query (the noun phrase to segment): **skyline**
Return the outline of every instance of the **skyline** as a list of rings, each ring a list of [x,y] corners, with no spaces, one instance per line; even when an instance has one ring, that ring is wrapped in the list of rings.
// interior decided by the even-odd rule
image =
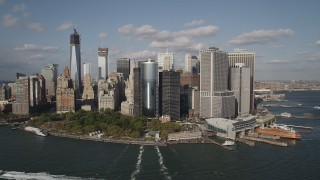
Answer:
[[[173,52],[175,57],[175,67],[184,68],[184,57],[188,50],[193,55],[199,56],[199,50],[214,46],[226,52],[233,52],[234,48],[246,49],[256,53],[256,59],[255,80],[318,80],[320,63],[320,28],[315,20],[320,14],[317,9],[320,3],[316,1],[301,2],[281,1],[254,1],[248,0],[240,2],[234,1],[173,1],[150,1],[144,0],[134,1],[97,1],[93,2],[85,1],[32,1],[16,0],[12,1],[0,0],[1,33],[0,52],[0,80],[14,80],[16,71],[27,74],[38,73],[49,63],[59,64],[59,75],[65,66],[69,66],[70,58],[70,50],[69,37],[75,24],[81,37],[81,63],[92,63],[92,77],[96,79],[98,68],[98,47],[109,48],[109,73],[115,71],[117,58],[130,58],[134,60],[145,60],[149,58],[156,60],[157,53],[166,51]]]

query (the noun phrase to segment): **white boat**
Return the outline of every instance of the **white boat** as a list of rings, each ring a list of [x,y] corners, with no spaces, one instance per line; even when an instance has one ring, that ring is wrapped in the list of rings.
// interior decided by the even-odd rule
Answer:
[[[38,135],[41,136],[47,136],[48,134],[40,129],[35,127],[27,126],[27,128],[26,126],[24,130],[31,132],[33,132]]]
[[[226,140],[222,145],[226,146],[230,146],[234,145],[234,141],[232,141]]]
[[[320,110],[320,106],[316,106],[313,108],[318,109]]]
[[[285,113],[281,113],[280,116],[288,118],[291,117],[291,114],[287,112],[283,112]]]

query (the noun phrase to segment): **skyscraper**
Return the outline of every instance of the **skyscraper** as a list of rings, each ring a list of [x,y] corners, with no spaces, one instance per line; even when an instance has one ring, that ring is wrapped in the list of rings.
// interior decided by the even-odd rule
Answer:
[[[49,64],[44,68],[41,71],[41,75],[44,77],[46,85],[46,97],[48,102],[50,102],[54,100],[56,93],[57,84],[58,70],[58,65],[56,64],[51,64],[53,63]]]
[[[80,42],[80,36],[76,30],[77,29],[74,29],[74,33],[70,35],[70,75],[74,82],[74,87],[78,94],[78,96],[81,96],[82,90],[82,86],[81,65],[81,61]]]
[[[185,68],[184,73],[189,73],[198,74],[199,72],[199,61],[197,57],[195,56],[191,56],[191,55],[188,51],[185,56]]]
[[[235,99],[233,91],[228,91],[228,57],[227,53],[219,50],[219,48],[212,47],[206,50],[200,50],[200,86],[200,116],[205,117],[223,118],[227,117],[231,117],[235,115]]]
[[[159,73],[159,114],[162,115],[166,115],[170,116],[171,119],[178,120],[180,119],[180,74],[179,72],[171,71],[164,70],[164,71]]]
[[[242,49],[234,49],[234,52],[232,53],[228,53],[229,65],[229,67],[235,66],[236,63],[244,63],[244,65],[250,68],[250,111],[253,112],[254,110],[254,81],[255,63],[255,53],[253,52],[249,52],[248,50]]]
[[[83,66],[83,71],[84,69],[83,73],[83,77],[85,77],[86,74],[87,76],[87,74],[91,76],[91,63],[84,63]]]
[[[108,76],[108,48],[98,48],[98,79],[104,79],[106,80]]]
[[[64,70],[64,75],[59,76],[57,79],[57,83],[56,102],[56,107],[57,113],[71,112],[75,112],[76,106],[76,102],[75,91],[73,88],[73,84],[74,84],[70,78],[70,72],[67,66]]]
[[[250,107],[250,68],[245,66],[243,63],[236,63],[235,66],[230,67],[229,71],[230,79],[229,84],[230,82],[230,90],[234,92],[236,100],[236,115],[242,116],[246,116],[249,115]]]
[[[30,113],[30,79],[25,74],[24,76],[20,74],[19,77],[17,74],[16,87],[16,100],[12,105],[12,110],[13,114],[22,115],[29,115]]]
[[[142,111],[143,115],[149,116],[152,117],[156,116],[158,112],[158,100],[157,102],[158,94],[158,63],[150,59],[149,60],[141,63],[142,77],[142,89],[143,93],[142,96]]]
[[[173,70],[174,68],[174,55],[173,53],[169,53],[167,50],[165,53],[159,53],[158,52],[157,57],[159,72],[162,72],[164,70]]]
[[[124,79],[125,80],[127,80],[129,76],[130,72],[130,59],[128,58],[120,58],[118,59],[117,60],[117,72],[123,73]]]

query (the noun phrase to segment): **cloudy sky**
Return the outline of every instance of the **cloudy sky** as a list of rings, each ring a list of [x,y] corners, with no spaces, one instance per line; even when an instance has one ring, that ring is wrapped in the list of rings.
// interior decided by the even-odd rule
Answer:
[[[205,0],[116,0],[111,1],[99,0],[92,1],[86,0],[57,0],[53,1],[35,0],[30,1],[16,0],[0,0],[0,16],[1,20],[0,31],[0,80],[14,80],[16,71],[27,74],[39,73],[44,66],[49,63],[58,63],[60,73],[64,66],[68,65],[70,56],[69,41],[69,35],[73,32],[72,28],[76,26],[81,36],[82,62],[92,63],[93,76],[96,77],[97,70],[97,47],[108,47],[110,52],[109,58],[110,70],[114,71],[116,58],[127,57],[137,60],[143,60],[150,57],[155,58],[157,52],[165,52],[166,48],[175,54],[175,67],[183,67],[185,53],[189,51],[198,56],[199,50],[214,46],[231,53],[234,48],[247,49],[256,53],[256,80],[319,80],[320,74],[320,0],[301,1],[283,0],[270,0],[266,1],[252,0],[225,0],[221,1]]]

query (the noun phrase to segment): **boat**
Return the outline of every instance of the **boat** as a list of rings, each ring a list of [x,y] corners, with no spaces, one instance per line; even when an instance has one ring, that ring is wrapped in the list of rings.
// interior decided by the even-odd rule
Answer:
[[[320,106],[316,106],[313,108],[317,109],[320,109]]]
[[[234,145],[234,141],[226,140],[222,145],[226,146],[230,146]]]
[[[281,113],[280,116],[283,117],[290,118],[291,116],[291,114],[287,112],[283,112],[285,113]]]
[[[48,135],[48,134],[40,129],[35,127],[28,126],[23,129],[26,131],[33,132],[39,136],[43,136],[44,137]]]
[[[301,139],[301,135],[294,130],[292,128],[285,125],[282,126],[275,124],[274,125],[266,128],[259,128],[255,129],[255,132],[262,134],[266,134],[276,136],[278,136],[282,138],[297,139]]]

